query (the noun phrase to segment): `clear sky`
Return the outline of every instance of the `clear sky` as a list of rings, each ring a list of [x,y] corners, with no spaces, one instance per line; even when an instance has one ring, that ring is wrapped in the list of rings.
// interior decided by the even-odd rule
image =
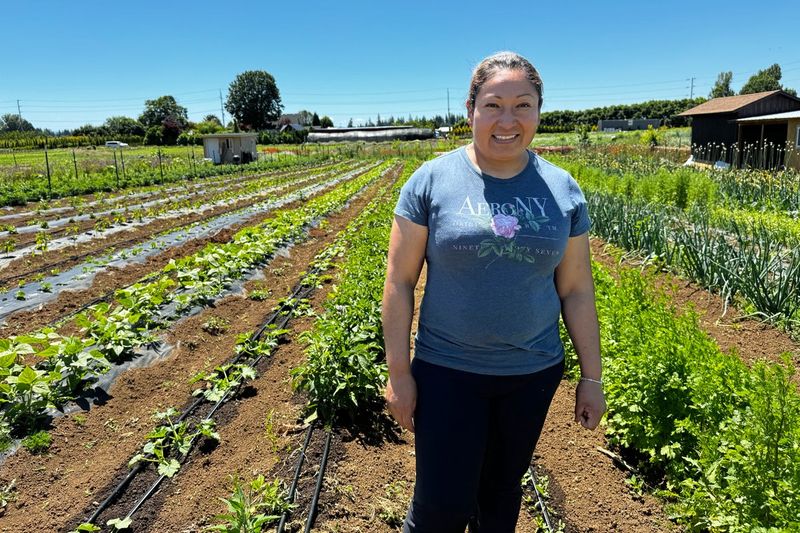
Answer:
[[[61,130],[87,124],[100,125],[108,116],[123,115],[136,118],[144,109],[144,100],[170,94],[189,110],[189,119],[198,121],[208,114],[220,115],[220,96],[239,72],[264,69],[275,76],[286,114],[304,109],[330,116],[338,127],[352,118],[356,124],[377,116],[446,115],[449,90],[451,112],[461,114],[472,67],[485,56],[505,48],[524,54],[539,68],[544,81],[544,110],[577,109],[657,99],[688,98],[693,77],[695,95],[707,96],[719,71],[733,71],[733,88],[737,91],[750,75],[776,62],[783,68],[783,85],[800,90],[800,5],[796,0],[763,2],[724,0],[656,2],[647,0],[502,2],[407,0],[400,2],[360,1],[189,1],[1,0],[0,5],[2,56],[0,75],[0,114],[17,113],[17,99],[23,116],[37,127]]]

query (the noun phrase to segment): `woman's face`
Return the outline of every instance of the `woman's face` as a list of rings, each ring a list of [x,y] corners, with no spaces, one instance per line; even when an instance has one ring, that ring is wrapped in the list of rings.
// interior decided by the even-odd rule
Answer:
[[[515,165],[519,163],[534,136],[539,123],[538,91],[521,70],[501,70],[486,81],[477,94],[473,109],[467,112],[473,132],[473,143],[478,159],[495,166]]]

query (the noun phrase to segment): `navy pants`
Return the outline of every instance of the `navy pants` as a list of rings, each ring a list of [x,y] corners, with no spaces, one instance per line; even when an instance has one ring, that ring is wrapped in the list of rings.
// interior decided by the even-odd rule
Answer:
[[[403,527],[403,533],[463,533],[469,524],[470,532],[493,533],[514,533],[522,497],[521,480],[529,465],[550,404],[563,374],[564,362],[533,374],[510,376],[491,376],[459,371],[424,362],[415,358],[412,362],[412,373],[417,383],[418,395],[415,414],[416,480],[413,499]]]

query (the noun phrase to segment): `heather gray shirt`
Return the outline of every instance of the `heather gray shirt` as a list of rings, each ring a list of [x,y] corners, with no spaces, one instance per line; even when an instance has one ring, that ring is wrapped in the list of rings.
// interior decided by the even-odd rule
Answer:
[[[427,282],[421,307],[414,356],[437,365],[481,374],[512,375],[536,372],[558,363],[564,355],[558,329],[560,302],[554,283],[554,270],[561,260],[569,237],[585,233],[590,227],[585,198],[574,179],[564,170],[530,152],[528,166],[520,174],[508,179],[500,179],[478,172],[469,160],[463,147],[423,164],[402,188],[394,213],[429,229],[426,252]]]

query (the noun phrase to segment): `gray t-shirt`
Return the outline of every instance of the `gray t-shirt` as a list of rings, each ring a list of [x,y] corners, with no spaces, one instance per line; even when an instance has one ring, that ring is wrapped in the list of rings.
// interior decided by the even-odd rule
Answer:
[[[585,233],[590,227],[585,198],[574,179],[564,170],[530,152],[528,166],[519,174],[507,180],[479,173],[469,160],[463,147],[423,164],[402,188],[394,214],[429,228],[426,252],[427,278],[415,344],[415,356],[427,362],[455,369],[488,375],[516,375],[536,372],[560,362],[564,353],[558,330],[558,322],[561,308],[554,282],[554,270],[562,258],[568,238]]]

